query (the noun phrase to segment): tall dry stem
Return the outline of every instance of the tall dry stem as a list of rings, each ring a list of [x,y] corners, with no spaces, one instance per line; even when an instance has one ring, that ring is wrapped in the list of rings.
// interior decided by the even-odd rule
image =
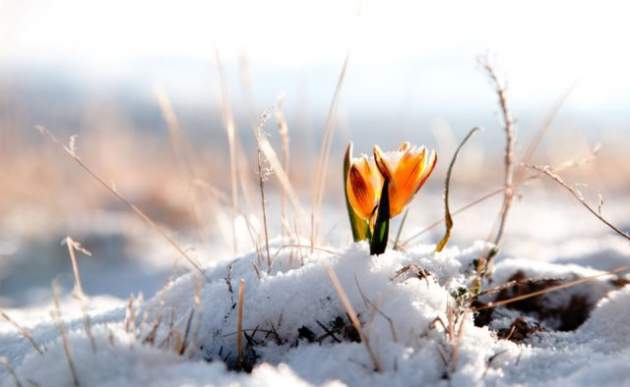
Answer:
[[[219,50],[215,48],[215,56],[219,78],[220,90],[220,100],[223,120],[228,139],[230,166],[230,174],[232,209],[232,222],[233,244],[233,251],[235,255],[238,253],[238,241],[235,221],[237,213],[238,203],[237,161],[236,149],[236,126],[228,95],[224,72]]]
[[[311,230],[310,241],[312,247],[316,244],[319,224],[319,218],[324,195],[325,185],[333,139],[336,126],[336,116],[338,104],[350,57],[350,51],[347,52],[336,86],[327,116],[319,154],[315,177],[315,183],[312,198],[311,221]]]
[[[489,274],[493,258],[497,254],[499,246],[503,236],[508,215],[513,200],[514,194],[513,178],[514,172],[514,155],[515,131],[513,118],[509,109],[507,98],[507,91],[504,83],[498,76],[488,56],[479,58],[480,63],[484,69],[495,88],[498,98],[499,105],[502,117],[506,141],[504,159],[504,194],[503,201],[499,215],[499,223],[497,232],[493,240],[494,247],[479,259],[478,270],[481,276]]]

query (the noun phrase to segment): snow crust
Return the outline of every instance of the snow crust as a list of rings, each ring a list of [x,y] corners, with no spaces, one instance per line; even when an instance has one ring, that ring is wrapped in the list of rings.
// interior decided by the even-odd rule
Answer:
[[[253,253],[206,268],[205,277],[197,273],[186,274],[174,280],[150,300],[138,300],[130,310],[122,303],[92,301],[89,312],[96,351],[92,347],[81,313],[64,313],[70,351],[81,386],[300,386],[315,385],[394,386],[426,385],[445,386],[498,385],[582,386],[630,385],[630,287],[617,288],[610,285],[610,276],[603,276],[577,292],[587,293],[595,305],[589,318],[578,329],[568,332],[547,330],[534,334],[521,344],[502,339],[489,327],[475,327],[472,313],[465,313],[461,338],[457,344],[457,360],[448,379],[446,362],[455,347],[435,318],[447,322],[447,306],[454,303],[453,293],[468,285],[473,261],[486,246],[480,241],[467,248],[451,247],[438,254],[433,253],[433,245],[418,246],[407,252],[390,251],[378,257],[370,257],[366,244],[353,244],[336,254],[325,252],[280,248],[281,240],[272,245],[272,269],[268,272],[265,262]],[[0,355],[7,358],[22,385],[61,386],[72,385],[71,375],[57,326],[50,319],[28,322],[34,339],[46,349],[41,356],[12,327],[0,324]],[[499,284],[519,270],[534,278],[568,278],[601,274],[598,270],[571,264],[536,262],[524,259],[504,259],[496,263],[494,280]],[[336,319],[350,326],[344,309],[323,265],[330,265],[338,277],[361,321],[364,332],[384,372],[376,373],[363,343],[345,339],[339,331],[334,338],[326,334]],[[246,340],[246,355],[254,365],[251,373],[228,370],[237,360],[237,305],[240,280],[245,282],[243,328],[252,341]],[[431,274],[423,278],[409,273],[395,276],[400,269],[411,263]],[[1,370],[2,386],[14,386],[13,377],[5,370]],[[177,339],[172,332],[188,343],[182,355],[175,353]],[[549,299],[562,304],[571,292],[559,293]],[[508,325],[513,312],[504,308],[501,313]],[[156,321],[160,321],[152,340],[148,340]],[[309,342],[306,331],[321,339]]]

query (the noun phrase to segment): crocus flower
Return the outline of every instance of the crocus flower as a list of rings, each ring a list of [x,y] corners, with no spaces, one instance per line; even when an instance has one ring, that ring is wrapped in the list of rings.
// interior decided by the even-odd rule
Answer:
[[[348,202],[358,217],[369,222],[370,222],[373,215],[378,205],[383,184],[383,179],[376,165],[374,160],[365,155],[355,158],[350,155],[350,165],[347,176],[345,189],[347,194]],[[352,148],[349,148],[350,153]]]
[[[429,156],[426,147],[411,147],[410,142],[405,142],[395,151],[384,153],[376,144],[373,150],[375,162],[381,174],[389,183],[388,191],[389,195],[390,217],[394,217],[402,212],[405,207],[412,199],[428,178],[432,172],[437,162],[437,157],[435,151],[431,151]]]

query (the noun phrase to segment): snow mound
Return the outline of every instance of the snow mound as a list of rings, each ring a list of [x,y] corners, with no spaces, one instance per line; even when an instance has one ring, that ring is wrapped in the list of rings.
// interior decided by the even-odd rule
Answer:
[[[628,327],[630,288],[616,289],[605,276],[588,289],[593,310],[586,322],[573,331],[562,332],[546,327],[517,343],[497,337],[502,320],[507,327],[522,311],[498,308],[493,324],[477,326],[473,312],[462,314],[462,333],[457,343],[447,337],[444,327],[435,320],[448,321],[447,308],[456,304],[457,295],[469,284],[473,261],[486,246],[480,242],[466,249],[450,248],[436,255],[432,246],[419,246],[408,252],[391,251],[372,258],[365,244],[355,244],[338,253],[281,248],[279,240],[272,247],[272,268],[268,269],[265,260],[253,253],[206,269],[204,276],[194,272],[177,278],[155,296],[128,309],[117,307],[95,319],[89,336],[81,318],[65,322],[70,331],[67,338],[77,378],[82,386],[175,386],[242,385],[246,386],[309,385],[401,386],[418,385],[468,386],[473,385],[516,385],[535,381],[541,385],[597,385],[616,384],[630,380]],[[62,337],[52,335],[56,328],[49,322],[33,329],[34,338],[47,348],[42,356],[24,346],[7,355],[19,380],[49,386],[73,385]],[[522,260],[503,260],[496,264],[495,282],[505,282],[519,270],[533,278],[571,278],[602,273],[572,265],[545,264]],[[335,272],[361,322],[362,329],[383,371],[375,372],[372,359],[354,329],[324,268],[327,264]],[[237,350],[238,291],[240,282],[244,283],[242,362]],[[559,293],[555,298],[547,294],[550,302],[563,303],[571,293]],[[4,373],[3,385],[13,385],[11,374]],[[240,368],[251,369],[251,373],[234,371]]]

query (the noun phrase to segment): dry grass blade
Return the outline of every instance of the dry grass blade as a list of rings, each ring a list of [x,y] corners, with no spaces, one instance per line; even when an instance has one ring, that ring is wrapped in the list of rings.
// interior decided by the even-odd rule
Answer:
[[[8,359],[4,356],[0,356],[0,364],[2,364],[12,377],[14,384],[17,387],[22,387],[22,385],[19,380],[15,371],[11,365]]]
[[[496,73],[494,68],[487,57],[481,57],[480,62],[495,87],[503,120],[506,142],[504,160],[505,173],[504,180],[504,197],[499,216],[499,224],[498,229],[493,241],[495,246],[499,245],[503,235],[508,214],[513,200],[514,194],[513,178],[514,172],[514,153],[515,135],[514,122],[508,106],[506,88]],[[481,274],[488,273],[493,259],[497,252],[496,248],[489,251],[485,257],[481,257],[480,262]]]
[[[468,210],[485,201],[505,191],[505,187],[500,187],[481,196],[461,207],[451,213],[452,216],[457,215]],[[600,147],[596,147],[592,152],[592,154],[580,160],[571,160],[554,169],[555,172],[557,172],[587,164],[595,159]],[[415,239],[421,236],[427,232],[437,227],[445,221],[445,217],[442,217],[411,236],[401,243],[399,247],[404,248]],[[514,183],[514,187],[519,187],[523,184],[541,177],[543,173],[537,173],[528,176]]]
[[[481,310],[489,309],[523,300],[559,290],[572,287],[580,284],[589,282],[603,276],[614,274],[630,270],[630,264],[624,265],[605,272],[590,276],[581,278],[571,281],[548,287],[540,290],[503,300],[488,303],[479,307],[471,308],[474,313]]]
[[[16,328],[22,337],[24,337],[39,354],[42,355],[44,351],[40,346],[34,339],[32,335],[29,330],[19,324],[14,320],[4,311],[0,310],[0,317],[1,317]]]
[[[544,174],[549,177],[560,185],[573,195],[588,211],[603,223],[610,228],[616,233],[626,239],[630,241],[630,235],[617,227],[610,222],[602,216],[598,210],[594,208],[586,202],[580,192],[575,189],[576,188],[570,186],[561,179],[560,176],[555,173],[547,166],[542,167],[533,165],[535,166],[526,166],[540,172]]]
[[[71,352],[68,339],[65,325],[62,319],[59,297],[60,290],[58,284],[54,280],[52,285],[54,305],[54,310],[51,314],[57,325],[59,331],[62,338],[62,342],[65,356],[67,361],[71,376],[72,382],[75,387],[79,387],[80,385]]]
[[[282,146],[284,170],[288,177],[290,177],[290,145],[288,127],[287,121],[283,111],[283,104],[284,100],[283,98],[279,98],[275,107],[274,112]],[[283,190],[281,193],[281,213],[282,225],[287,224],[286,203],[286,194]]]
[[[243,367],[244,361],[243,338],[243,323],[244,301],[245,283],[244,279],[240,279],[239,283],[238,296],[237,324],[237,349],[239,366]]]
[[[551,125],[568,98],[576,87],[576,83],[573,83],[560,97],[554,104],[544,120],[543,124],[537,132],[527,148],[521,162],[519,165],[514,179],[517,183],[523,179],[525,171],[524,165],[530,163],[534,155],[544,136],[551,126]]]
[[[459,154],[459,153],[465,144],[480,128],[474,127],[469,132],[462,141],[457,148],[448,167],[447,174],[445,181],[444,192],[445,220],[446,231],[444,236],[436,246],[436,252],[441,252],[449,241],[453,225],[453,221],[449,205],[449,194],[451,177],[453,168]]]
[[[181,246],[173,239],[156,223],[143,211],[124,197],[113,187],[107,183],[90,168],[80,159],[72,147],[69,147],[60,142],[48,129],[40,125],[36,125],[36,129],[46,136],[57,145],[70,157],[89,175],[107,190],[115,197],[124,204],[141,219],[150,226],[176,250],[178,254],[184,258],[207,279],[208,279],[204,271],[196,260],[189,256]]]
[[[236,126],[228,95],[224,72],[220,56],[218,49],[215,48],[215,55],[219,77],[220,91],[220,98],[222,114],[228,140],[230,164],[231,197],[232,201],[232,219],[233,247],[234,253],[237,254],[238,248],[236,229],[234,222],[237,213],[238,203],[237,165],[236,146]]]
[[[179,162],[181,168],[185,170],[186,177],[182,183],[188,188],[190,196],[190,212],[197,226],[200,240],[204,238],[203,226],[201,219],[199,205],[194,188],[194,182],[196,175],[191,158],[193,154],[193,150],[190,145],[185,136],[184,131],[180,123],[170,100],[164,88],[160,86],[154,86],[154,92],[161,110],[163,119],[166,124],[172,149],[175,157]]]
[[[264,184],[267,173],[264,163],[265,162],[264,157],[259,145],[257,147],[257,158],[258,178],[263,219],[263,227],[268,271],[270,274],[272,267],[271,256],[269,248],[269,237],[267,215],[265,193]],[[263,129],[269,115],[266,111],[260,117],[256,130],[256,134],[257,144],[259,144],[261,138],[265,137]]]
[[[373,364],[375,371],[382,373],[383,369],[380,362],[371,348],[368,338],[364,333],[361,324],[353,307],[349,300],[347,295],[340,282],[336,274],[330,265],[323,263],[324,267],[329,278],[339,298],[355,329],[359,334],[362,341]]]
[[[337,106],[343,83],[345,78],[350,57],[350,51],[347,52],[336,86],[326,120],[323,138],[321,143],[315,178],[315,185],[312,199],[311,220],[311,245],[314,246],[317,238],[319,218],[318,219],[323,199],[325,184],[335,127]]]
[[[366,305],[370,307],[376,311],[382,317],[387,320],[389,325],[392,338],[394,342],[398,343],[398,337],[393,320],[393,319],[388,316],[373,302],[365,295],[360,285],[356,276],[354,277],[356,285],[361,297]]]
[[[296,214],[300,217],[304,217],[304,211],[301,206],[298,197],[282,164],[275,151],[271,145],[268,139],[263,136],[263,137],[257,139],[258,145],[265,158],[274,174],[278,180],[282,189],[286,193],[288,200]]]
[[[61,242],[67,246],[69,255],[70,256],[73,272],[75,279],[75,283],[74,287],[73,292],[75,296],[82,300],[86,298],[86,296],[83,290],[80,277],[80,272],[78,267],[78,263],[76,257],[76,250],[88,256],[92,256],[91,252],[82,247],[80,243],[75,241],[69,236],[68,236]]]
[[[403,246],[399,243],[401,235],[402,235],[402,231],[406,222],[409,212],[409,208],[407,208],[404,213],[403,217],[401,221],[393,244],[395,250],[400,250]]]

